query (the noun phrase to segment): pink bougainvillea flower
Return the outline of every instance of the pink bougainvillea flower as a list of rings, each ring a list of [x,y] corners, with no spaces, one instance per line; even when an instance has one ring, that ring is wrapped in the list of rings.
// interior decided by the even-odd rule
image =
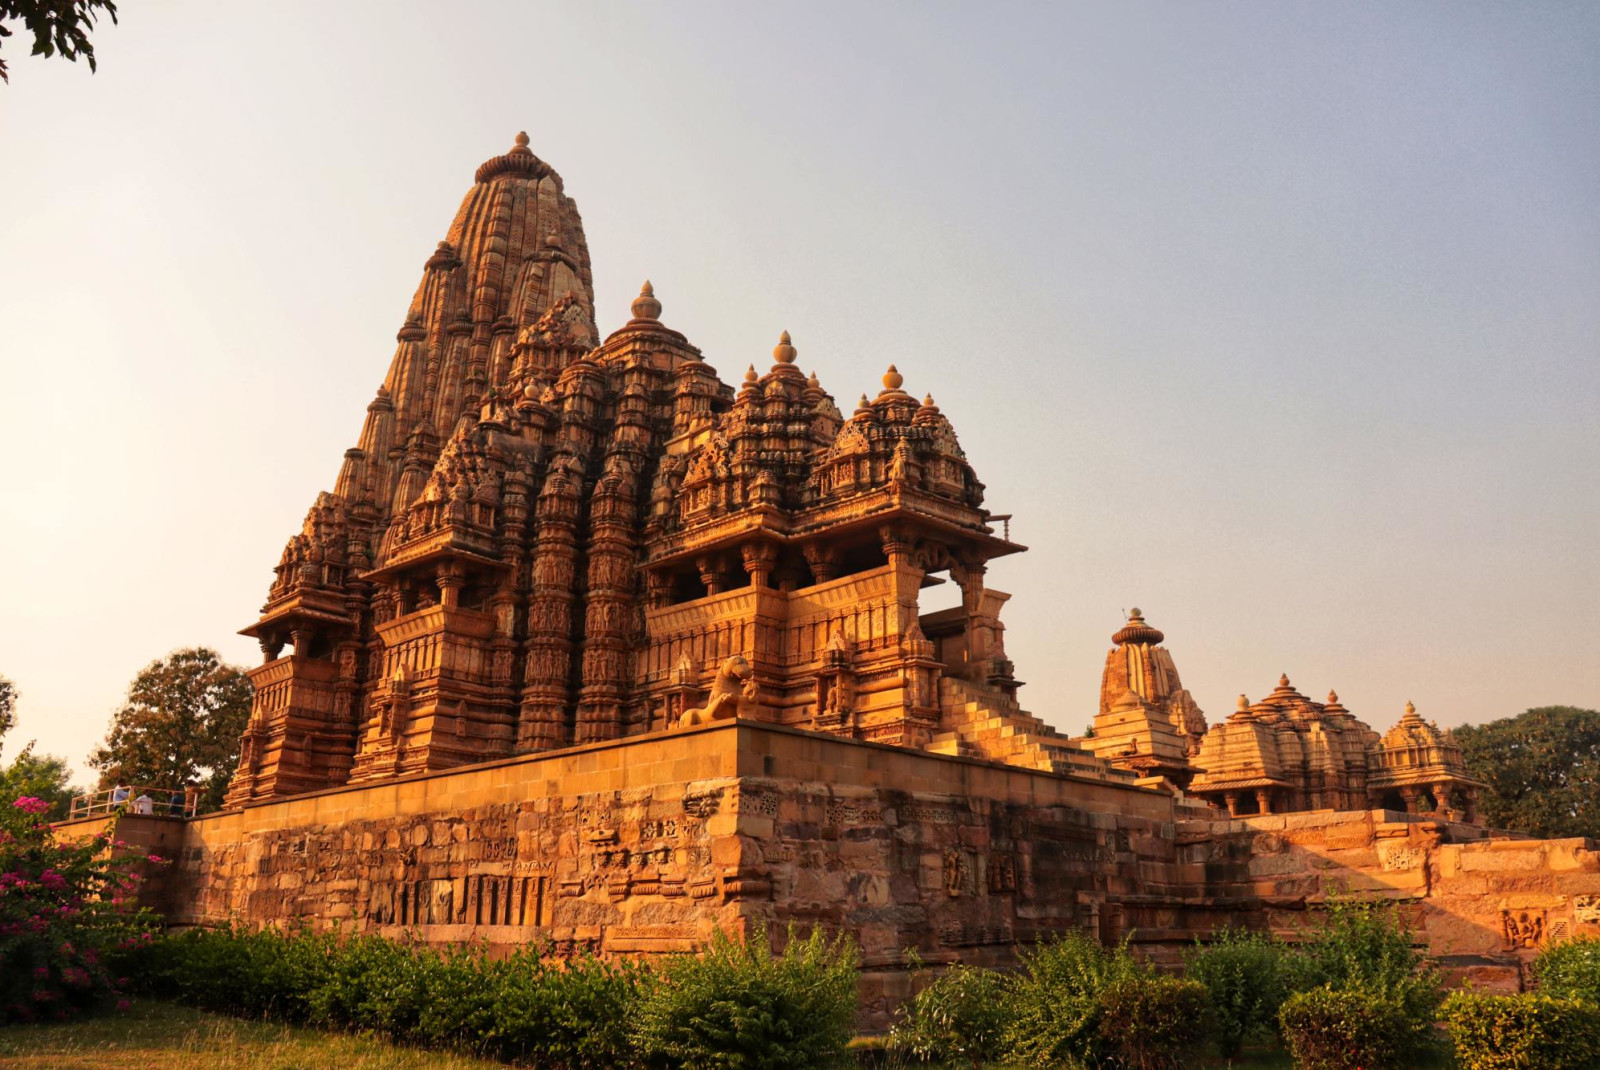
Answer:
[[[50,807],[49,803],[37,797],[29,796],[23,796],[15,800],[13,806],[31,814],[38,814],[47,811]]]

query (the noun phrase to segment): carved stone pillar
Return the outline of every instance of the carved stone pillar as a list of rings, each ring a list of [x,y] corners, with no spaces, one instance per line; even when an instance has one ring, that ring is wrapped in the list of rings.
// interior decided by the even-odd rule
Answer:
[[[1452,785],[1448,782],[1442,782],[1434,785],[1433,792],[1436,804],[1435,809],[1436,813],[1443,815],[1452,809]]]
[[[1399,789],[1404,802],[1406,814],[1416,814],[1420,812],[1420,789],[1414,786],[1405,786]]]
[[[1264,814],[1269,814],[1273,813],[1273,794],[1271,788],[1256,788],[1255,793],[1259,813]]]
[[[838,569],[833,548],[813,541],[803,546],[803,554],[812,574],[813,582],[818,584],[830,581],[838,576]]]
[[[1238,816],[1239,812],[1240,793],[1236,791],[1223,792],[1225,803],[1230,816]]]
[[[446,562],[439,567],[436,580],[440,593],[440,603],[447,608],[454,608],[458,605],[460,589],[465,583],[464,568],[458,562]]]
[[[769,543],[751,542],[740,547],[744,568],[750,578],[750,586],[758,588],[769,587],[771,574],[777,558],[777,548]]]
[[[671,604],[673,586],[671,574],[660,571],[646,572],[646,588],[648,604],[654,608],[663,608]]]
[[[722,593],[726,582],[726,566],[720,555],[709,555],[698,558],[695,563],[701,580],[706,587],[708,596]]]
[[[909,565],[913,542],[903,530],[892,526],[884,526],[879,530],[883,551],[890,565],[896,567]]]

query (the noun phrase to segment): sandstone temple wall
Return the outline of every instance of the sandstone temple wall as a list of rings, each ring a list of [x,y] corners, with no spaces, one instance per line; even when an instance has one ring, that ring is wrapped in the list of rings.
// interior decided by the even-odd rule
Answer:
[[[855,741],[765,723],[725,721],[373,784],[344,787],[194,819],[122,818],[120,836],[148,822],[176,863],[153,893],[176,925],[306,922],[446,944],[471,939],[502,945],[547,940],[557,953],[647,955],[694,949],[718,926],[740,934],[763,922],[775,936],[789,923],[848,932],[862,945],[865,1021],[880,1024],[910,989],[903,952],[914,947],[925,961],[1008,965],[1018,945],[1069,927],[1087,927],[1109,943],[1129,934],[1141,953],[1171,964],[1198,936],[1230,923],[1293,934],[1333,895],[1350,894],[1395,899],[1453,978],[1515,989],[1527,961],[1544,940],[1600,928],[1600,858],[1589,841],[1493,838],[1482,829],[1383,810],[1216,818],[1168,794],[1110,782]]]

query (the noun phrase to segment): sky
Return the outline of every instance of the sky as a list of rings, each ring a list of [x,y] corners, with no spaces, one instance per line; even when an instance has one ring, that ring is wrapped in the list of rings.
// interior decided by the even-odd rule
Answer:
[[[1014,593],[1003,617],[1026,708],[1075,734],[1093,717],[1108,640],[1133,605],[1165,633],[1183,680],[1214,722],[1285,674],[1314,699],[1329,690],[1380,731],[1411,701],[1442,726],[1490,720],[1544,704],[1600,705],[1600,6],[1585,3],[1193,4],[184,3],[142,0],[93,31],[100,68],[29,57],[21,28],[0,47],[12,68],[0,104],[0,665],[22,694],[7,756],[27,741],[82,765],[139,668],[177,647],[208,644],[243,666],[260,662],[255,643],[235,633],[256,617],[283,545],[354,442],[425,262],[481,163],[524,129],[584,212],[602,334],[620,326],[642,278],[725,381],[766,362],[780,330],[846,410],[895,363],[913,394],[933,393],[1025,553],[991,564],[989,584]]]

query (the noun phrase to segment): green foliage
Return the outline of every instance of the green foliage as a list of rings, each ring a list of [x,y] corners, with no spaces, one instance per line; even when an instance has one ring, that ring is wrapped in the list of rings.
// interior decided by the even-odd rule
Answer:
[[[644,991],[637,1013],[636,1043],[651,1062],[697,1070],[701,1068],[799,1070],[836,1064],[842,1060],[852,1032],[858,1001],[855,946],[844,937],[829,942],[818,929],[803,940],[791,926],[782,955],[773,956],[765,932],[759,930],[741,943],[718,931],[703,954],[672,959],[660,969],[656,982]]]
[[[1324,986],[1292,994],[1280,1009],[1280,1028],[1297,1070],[1402,1070],[1417,1065],[1415,1056],[1418,1051],[1413,1020],[1383,992],[1362,988],[1336,988]]]
[[[635,1008],[651,976],[643,967],[631,962],[610,963],[586,956],[562,965],[541,963],[536,953],[522,949],[506,962],[494,964],[494,997],[489,1005],[485,1049],[498,1057],[547,1066],[602,1069],[635,1065],[636,1057],[629,1031]]]
[[[1389,903],[1337,899],[1330,903],[1325,922],[1284,959],[1284,980],[1292,993],[1279,1010],[1280,1031],[1298,1066],[1313,1070],[1412,1066],[1432,1044],[1432,1030],[1442,996],[1439,979]]]
[[[1005,976],[993,970],[953,965],[899,1009],[889,1037],[889,1049],[919,1061],[945,1063],[960,1061],[976,1066],[999,1059],[1004,1052],[1005,1026],[1010,1013]]]
[[[1586,1000],[1561,999],[1542,994],[1497,995],[1457,992],[1444,1003],[1443,1012],[1461,1070],[1590,1070],[1600,1065],[1600,1006]]]
[[[63,58],[74,61],[81,55],[86,60],[92,72],[97,68],[94,50],[88,38],[88,30],[95,24],[97,11],[102,11],[117,22],[117,13],[114,0],[0,0],[0,38],[10,37],[12,32],[2,23],[20,18],[35,40],[30,54],[50,57],[59,53]],[[0,81],[9,81],[8,70],[4,60],[0,60]]]
[[[1275,1033],[1279,1009],[1288,992],[1285,983],[1285,948],[1270,936],[1241,929],[1228,928],[1212,935],[1210,943],[1198,943],[1186,958],[1185,976],[1203,985],[1209,994],[1218,1049],[1225,1058],[1233,1058],[1248,1041]]]
[[[192,781],[200,783],[202,809],[218,808],[238,762],[240,741],[249,716],[253,688],[243,670],[223,663],[216,652],[203,647],[176,651],[144,668],[130,684],[127,700],[114,716],[106,740],[91,753],[87,764],[99,771],[102,788],[121,782],[176,788]]]
[[[1010,1009],[1006,1029],[1006,1047],[1011,1059],[1031,1066],[1073,1061],[1094,1063],[1105,1051],[1098,1029],[1102,1009],[1101,996],[1116,981],[1148,975],[1148,970],[1131,957],[1125,942],[1115,948],[1105,948],[1083,931],[1075,931],[1042,943],[1032,950],[1018,950],[1022,969],[1009,983]]]
[[[76,793],[70,783],[70,776],[65,759],[51,755],[36,755],[33,750],[34,744],[31,740],[6,767],[0,770],[0,800],[7,801],[23,797],[40,798],[48,804],[48,809],[42,812],[43,820],[54,821],[63,819],[68,815],[71,799]]]
[[[3,676],[0,676],[0,744],[5,736],[15,726],[15,709],[17,700],[19,696],[14,683]]]
[[[124,949],[150,939],[159,919],[133,905],[132,894],[144,856],[134,852],[112,852],[104,836],[76,842],[59,841],[43,818],[50,804],[37,796],[0,799],[0,1023],[41,1018],[65,1019],[121,995],[114,957]]]
[[[1134,1070],[1167,1070],[1185,1065],[1185,1057],[1203,1046],[1211,1031],[1210,1000],[1206,986],[1196,981],[1163,976],[1137,976],[1114,981],[1104,991],[1101,998],[1102,1009],[1098,1028],[1103,1045],[1120,1056],[1119,1065]]]
[[[636,964],[603,962],[588,956],[564,963],[544,960],[537,947],[521,947],[505,958],[490,960],[482,944],[439,950],[369,935],[229,928],[192,931],[156,942],[137,963],[142,983],[149,992],[214,1011],[364,1032],[406,1044],[471,1052],[559,1070],[638,1067],[813,1067],[839,1060],[851,1035],[857,1000],[854,947],[846,940],[791,937],[783,955],[773,956],[764,935],[743,946],[720,934],[703,956],[676,959],[658,973]]]
[[[1600,938],[1584,936],[1545,945],[1532,964],[1532,972],[1539,990],[1546,995],[1566,999],[1580,999],[1600,1005]]]
[[[1452,731],[1468,767],[1489,786],[1477,803],[1480,815],[1489,826],[1522,830],[1544,838],[1600,835],[1600,711],[1564,706],[1532,708],[1519,715],[1478,726],[1463,726]]]

